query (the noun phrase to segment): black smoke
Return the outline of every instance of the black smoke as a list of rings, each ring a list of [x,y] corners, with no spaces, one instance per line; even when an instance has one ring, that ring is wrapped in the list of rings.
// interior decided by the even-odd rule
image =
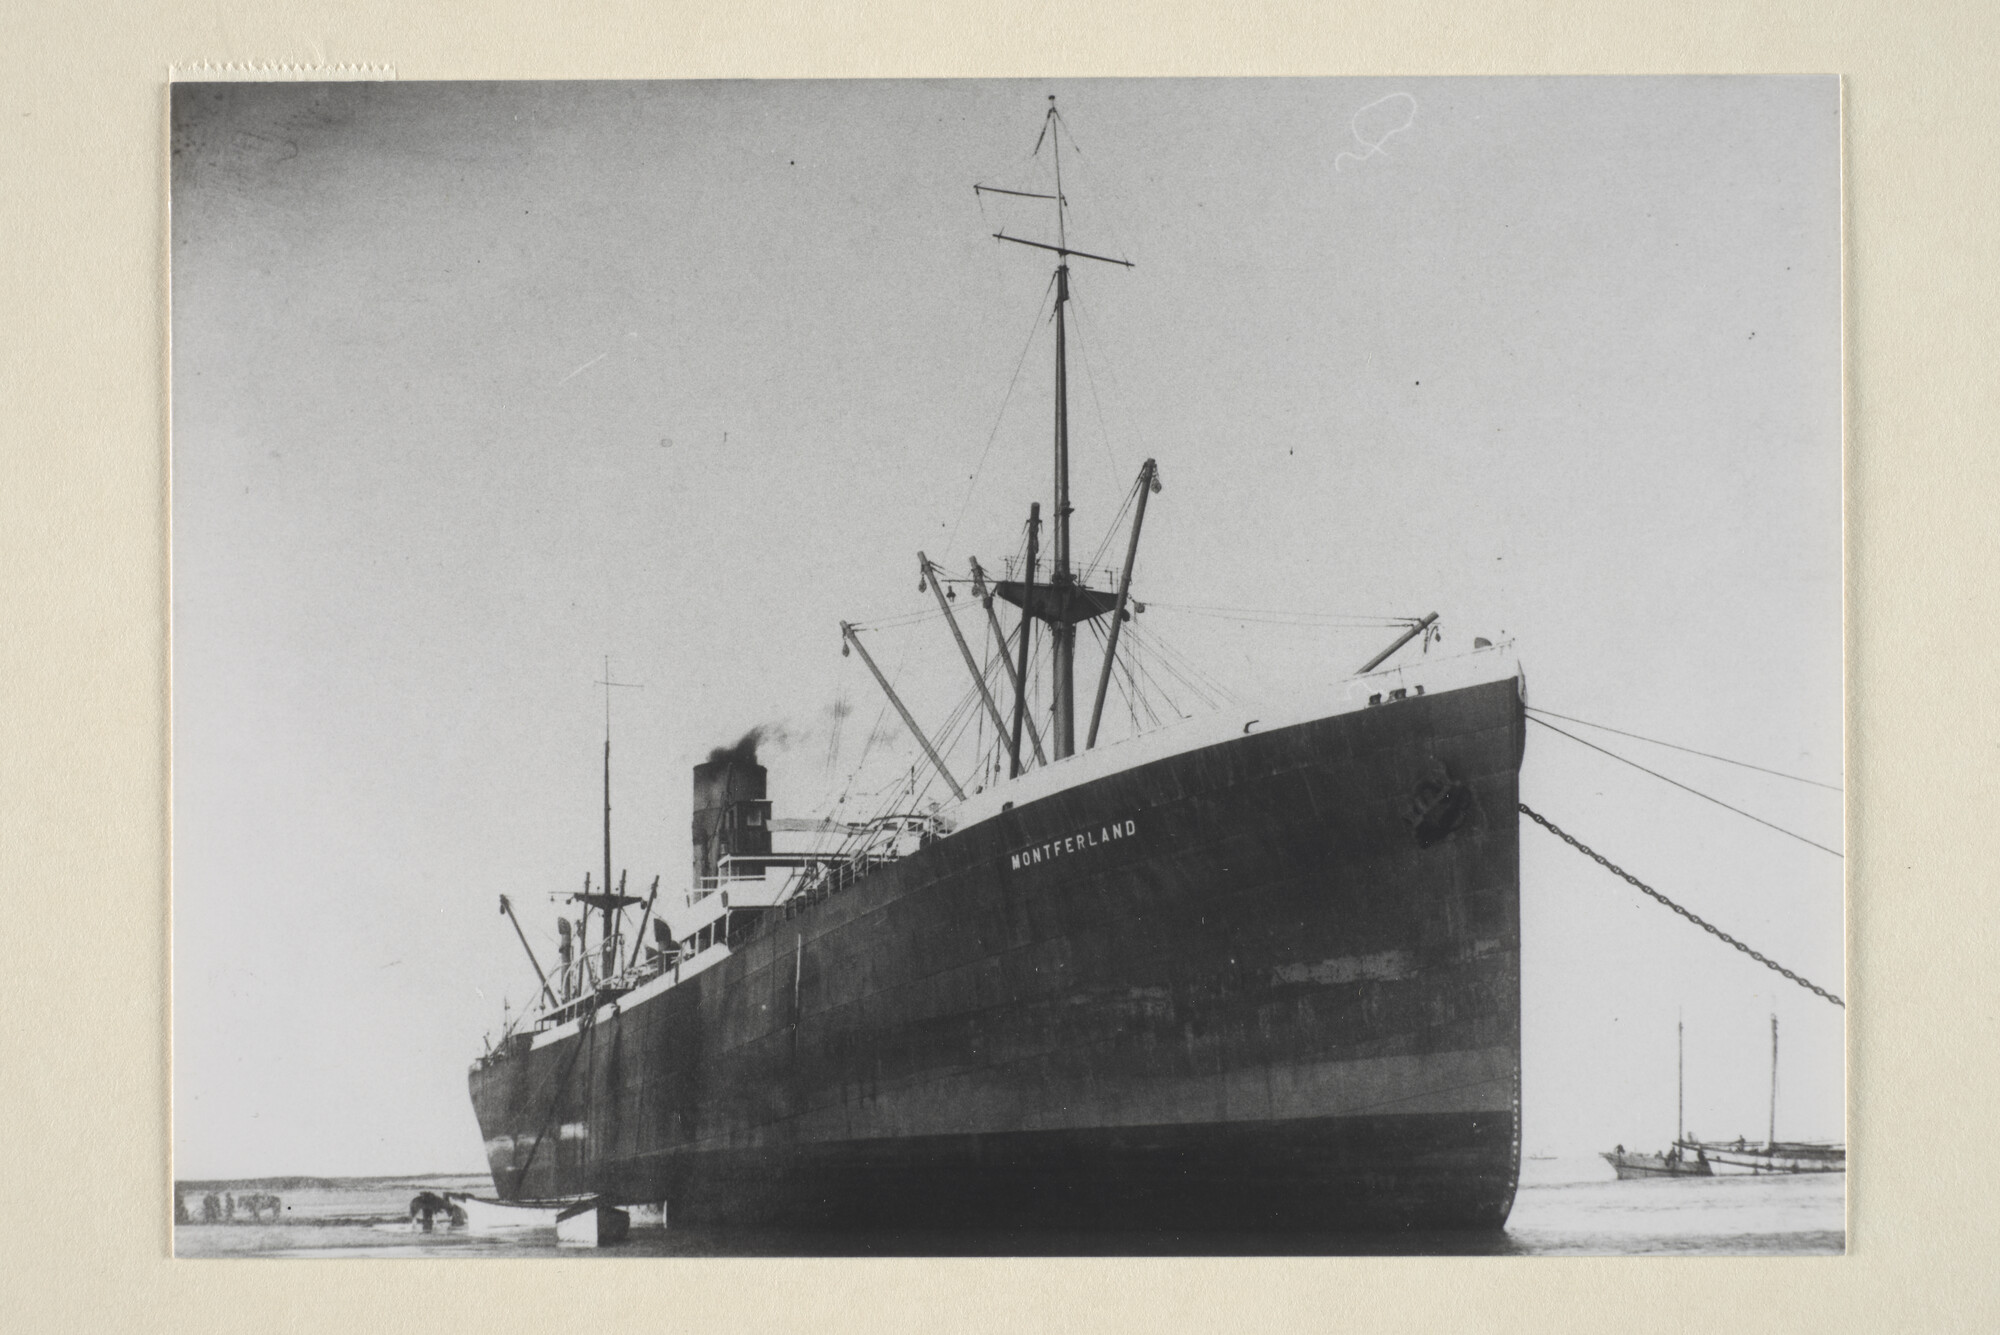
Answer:
[[[711,765],[730,763],[757,765],[760,744],[769,743],[783,748],[790,740],[790,734],[782,725],[760,724],[751,728],[732,744],[713,748],[709,753],[705,763]]]

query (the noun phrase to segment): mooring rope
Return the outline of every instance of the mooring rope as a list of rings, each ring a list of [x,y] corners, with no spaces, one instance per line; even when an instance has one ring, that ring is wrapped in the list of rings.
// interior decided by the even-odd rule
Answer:
[[[1528,713],[1544,715],[1720,762],[1836,792],[1843,792],[1841,786],[1782,771],[1613,727],[1533,706],[1526,706]]]
[[[1708,922],[1641,881],[1557,826],[1524,803],[1517,803],[1519,811],[1569,845],[1632,886],[1715,937],[1770,969],[1826,1000],[1844,1009],[1843,999],[1822,988],[1795,972],[1783,966]]]
[[[1845,858],[1840,850],[1827,846],[1672,778],[1608,749],[1566,731],[1530,714],[1529,720],[1576,743],[1598,752],[1680,789],[1793,839],[1839,858]]]

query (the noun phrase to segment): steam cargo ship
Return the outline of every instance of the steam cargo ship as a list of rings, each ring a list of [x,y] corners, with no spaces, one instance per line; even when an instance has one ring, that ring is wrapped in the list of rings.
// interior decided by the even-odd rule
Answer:
[[[1072,259],[1107,260],[1068,246],[1060,178],[1062,121],[1051,105],[1044,127],[1056,173],[1054,201],[1054,239],[999,238],[1055,253],[1055,471],[1052,559],[1038,582],[1040,513],[1030,513],[1026,559],[993,584],[975,563],[968,584],[998,630],[997,602],[1020,610],[1002,651],[982,667],[957,635],[943,572],[925,561],[925,578],[959,641],[1002,771],[963,787],[881,673],[874,673],[950,797],[853,824],[775,818],[754,734],[694,768],[689,885],[639,896],[610,880],[608,739],[604,879],[573,898],[588,911],[563,929],[555,977],[540,973],[539,1003],[471,1068],[469,1087],[500,1200],[662,1206],[669,1223],[1343,1230],[1503,1225],[1516,1189],[1520,1122],[1517,778],[1525,734],[1522,677],[1506,645],[1390,659],[1431,627],[1426,617],[1355,673],[1303,685],[1296,700],[1215,712],[1096,745],[1155,468],[1141,470],[1127,555],[1115,588],[1094,588],[1070,559],[1064,320]],[[1097,622],[1107,643],[1082,749],[1074,681],[1077,626]],[[1032,643],[1045,639],[1047,713],[1030,708]],[[773,832],[812,835],[805,851],[777,848]],[[875,667],[853,626],[845,641]]]

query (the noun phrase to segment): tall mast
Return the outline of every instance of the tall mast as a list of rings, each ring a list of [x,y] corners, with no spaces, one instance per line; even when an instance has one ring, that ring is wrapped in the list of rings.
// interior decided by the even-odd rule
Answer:
[[[609,691],[611,685],[607,654],[605,658],[605,731],[603,774],[603,875],[602,886],[607,897],[612,893],[611,864],[610,754],[611,748]],[[605,953],[605,975],[609,977],[615,957],[612,902],[607,898],[603,911],[602,947]]]
[[[609,695],[606,688],[606,736],[604,748],[603,861],[603,886],[607,897],[611,892],[611,841]],[[601,937],[607,963],[606,974],[610,972],[610,963],[615,957],[611,901],[607,898],[603,911],[604,919]],[[608,657],[606,669],[608,679]]]
[[[622,908],[623,890],[622,882],[614,889],[612,880],[610,775],[611,731],[610,688],[644,689],[640,684],[618,683],[610,677],[607,654],[604,660],[605,676],[599,683],[605,689],[605,735],[603,765],[603,879],[601,884],[603,921],[601,948],[603,952],[603,971],[607,978],[615,971],[618,943],[614,915]]]
[[[1684,1125],[1684,1026],[1682,1021],[1677,1015],[1677,1122],[1676,1145],[1685,1140]]]
[[[1069,269],[1067,264],[1066,207],[1061,184],[1060,141],[1054,98],[1051,94],[1048,119],[1053,155],[1058,223],[1058,243],[1063,252],[1056,271],[1054,405],[1054,567],[1051,580],[1062,600],[1074,579],[1070,564],[1070,517],[1066,379],[1066,316]],[[1075,753],[1074,669],[1075,624],[1063,618],[1051,624],[1054,707],[1054,752],[1058,761]]]
[[[1069,258],[1075,256],[1132,268],[1131,261],[1071,249],[1067,246],[1066,205],[1061,183],[1060,138],[1061,119],[1051,94],[1041,137],[1051,140],[1056,188],[1052,195],[975,184],[975,191],[1052,200],[1057,204],[1058,241],[1054,244],[996,233],[995,238],[1057,253],[1055,313],[1056,333],[1054,396],[1054,539],[1049,594],[1039,608],[1023,594],[1023,611],[1049,623],[1052,647],[1053,751],[1057,761],[1075,753],[1074,653],[1077,622],[1110,610],[1098,596],[1079,588],[1071,561],[1066,366],[1066,306],[1069,299]]]
[[[1767,1129],[1767,1147],[1775,1147],[1775,1105],[1777,1090],[1778,1064],[1778,1017],[1773,1013],[1770,1018],[1771,1036],[1771,1087],[1769,1121]]]

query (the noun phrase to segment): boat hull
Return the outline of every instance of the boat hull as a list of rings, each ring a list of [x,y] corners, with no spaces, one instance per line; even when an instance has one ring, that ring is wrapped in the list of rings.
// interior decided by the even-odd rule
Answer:
[[[1737,1145],[1725,1142],[1701,1144],[1701,1148],[1707,1160],[1734,1173],[1785,1175],[1842,1173],[1846,1171],[1845,1146],[1810,1143],[1779,1143],[1775,1145]]]
[[[553,1231],[565,1206],[557,1203],[531,1204],[507,1200],[489,1200],[462,1194],[453,1194],[447,1199],[463,1213],[466,1231],[475,1236],[536,1231]]]
[[[1613,1167],[1618,1180],[1701,1177],[1713,1176],[1712,1168],[1705,1158],[1688,1158],[1659,1154],[1604,1152],[1601,1156]]]
[[[590,1203],[564,1211],[559,1215],[554,1226],[559,1244],[590,1247],[609,1246],[624,1241],[630,1232],[631,1218],[627,1211],[612,1206]]]
[[[1519,1117],[1518,774],[1525,723],[1513,676],[1235,738],[1094,778],[973,825],[816,902],[790,905],[714,967],[653,995],[635,994],[589,1023],[512,1045],[473,1068],[470,1087],[502,1198],[599,1193],[609,1202],[666,1203],[673,1222],[1347,1229],[1502,1225],[1515,1192]]]

